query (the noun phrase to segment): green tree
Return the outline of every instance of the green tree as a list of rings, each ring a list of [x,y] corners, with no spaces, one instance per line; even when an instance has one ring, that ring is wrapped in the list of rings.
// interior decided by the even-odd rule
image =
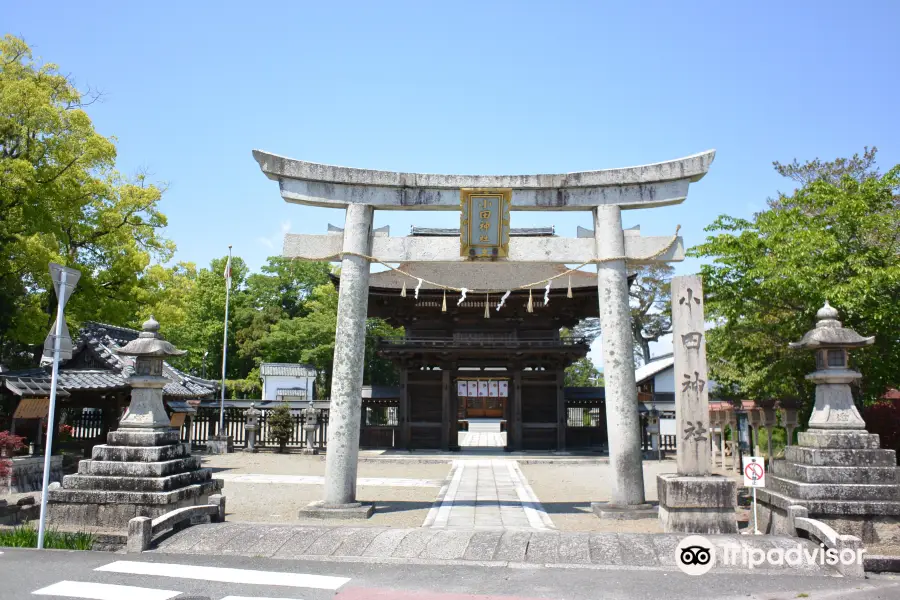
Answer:
[[[138,312],[144,273],[152,259],[167,261],[175,247],[159,233],[167,220],[157,207],[163,191],[141,175],[129,180],[115,170],[116,149],[113,141],[96,132],[85,109],[97,96],[85,97],[68,77],[60,74],[55,64],[36,64],[25,41],[7,34],[0,42],[0,310],[0,361],[14,365],[33,361],[55,313],[55,301],[46,265],[53,260],[82,271],[79,287],[67,306],[67,314],[74,323],[89,319],[125,324]]]
[[[662,337],[671,333],[671,309],[670,305],[671,281],[674,270],[669,264],[651,264],[638,267],[632,284],[629,290],[631,313],[631,323],[635,360],[645,364],[651,360],[650,343],[656,342]],[[575,329],[575,334],[593,340],[601,334],[599,318],[590,318],[582,321]]]
[[[775,167],[802,186],[769,202],[769,209],[747,220],[721,215],[706,230],[715,233],[688,254],[714,261],[702,267],[708,319],[716,321],[716,327],[708,332],[710,378],[751,398],[798,396],[811,401],[811,388],[803,376],[815,369],[812,353],[789,350],[787,344],[798,339],[814,325],[814,315],[826,300],[840,310],[844,325],[877,338],[874,347],[851,354],[864,377],[857,392],[860,399],[870,401],[882,395],[887,387],[900,384],[900,311],[896,310],[900,289],[900,165],[882,176],[874,170],[874,150],[867,150],[864,156],[824,163],[818,160]]]
[[[597,369],[589,358],[585,357],[575,362],[565,369],[565,385],[572,387],[602,387],[604,384],[603,374]]]
[[[284,402],[269,413],[267,421],[269,427],[270,437],[278,443],[279,446],[278,453],[284,453],[288,442],[293,432],[293,419],[288,402]]]

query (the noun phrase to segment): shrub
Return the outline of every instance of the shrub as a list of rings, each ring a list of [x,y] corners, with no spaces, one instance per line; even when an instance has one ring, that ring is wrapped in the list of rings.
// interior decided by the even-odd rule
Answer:
[[[287,444],[293,432],[294,424],[290,409],[288,403],[284,402],[273,410],[268,416],[267,420],[269,427],[270,437],[278,442],[280,454],[284,452]]]
[[[0,431],[0,477],[6,477],[9,473],[11,462],[6,459],[7,456],[12,456],[15,452],[24,447],[24,437],[14,435],[7,431]]]
[[[60,532],[53,529],[45,530],[44,547],[50,549],[85,550],[90,550],[93,543],[93,536],[86,532]],[[30,522],[12,529],[0,530],[0,547],[36,548],[38,532]]]

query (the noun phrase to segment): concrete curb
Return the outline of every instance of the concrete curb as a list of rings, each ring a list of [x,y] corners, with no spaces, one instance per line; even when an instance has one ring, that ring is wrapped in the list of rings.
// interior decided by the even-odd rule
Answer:
[[[874,555],[866,555],[863,561],[864,570],[867,572],[880,573],[900,573],[900,556]]]

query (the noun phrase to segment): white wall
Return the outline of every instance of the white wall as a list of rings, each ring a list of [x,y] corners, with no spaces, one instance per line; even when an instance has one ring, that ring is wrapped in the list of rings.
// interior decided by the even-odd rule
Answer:
[[[262,400],[276,400],[276,394],[278,389],[287,388],[298,388],[305,389],[307,394],[306,399],[312,397],[313,389],[314,377],[284,376],[262,376],[263,383]]]
[[[670,393],[675,393],[674,368],[671,367],[657,374],[654,378],[654,386],[655,392]]]
[[[667,418],[660,418],[660,435],[675,435],[676,433],[675,419]]]

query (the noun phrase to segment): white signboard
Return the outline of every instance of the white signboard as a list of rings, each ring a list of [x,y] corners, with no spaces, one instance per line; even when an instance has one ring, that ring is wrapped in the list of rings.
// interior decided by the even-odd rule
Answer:
[[[464,381],[458,381],[457,384],[458,388],[457,395],[460,397],[467,397],[467,383]]]
[[[499,390],[499,397],[504,397],[504,398],[508,397],[508,391],[509,381],[500,381],[498,386]]]
[[[478,381],[478,397],[489,397],[489,390],[488,381]]]
[[[489,397],[498,397],[499,391],[498,381],[489,381]]]
[[[473,398],[478,396],[478,381],[468,381],[467,384],[468,387],[467,392],[467,396]]]
[[[756,457],[750,456],[743,458],[743,466],[744,486],[754,488],[765,488],[765,465],[763,457]]]

